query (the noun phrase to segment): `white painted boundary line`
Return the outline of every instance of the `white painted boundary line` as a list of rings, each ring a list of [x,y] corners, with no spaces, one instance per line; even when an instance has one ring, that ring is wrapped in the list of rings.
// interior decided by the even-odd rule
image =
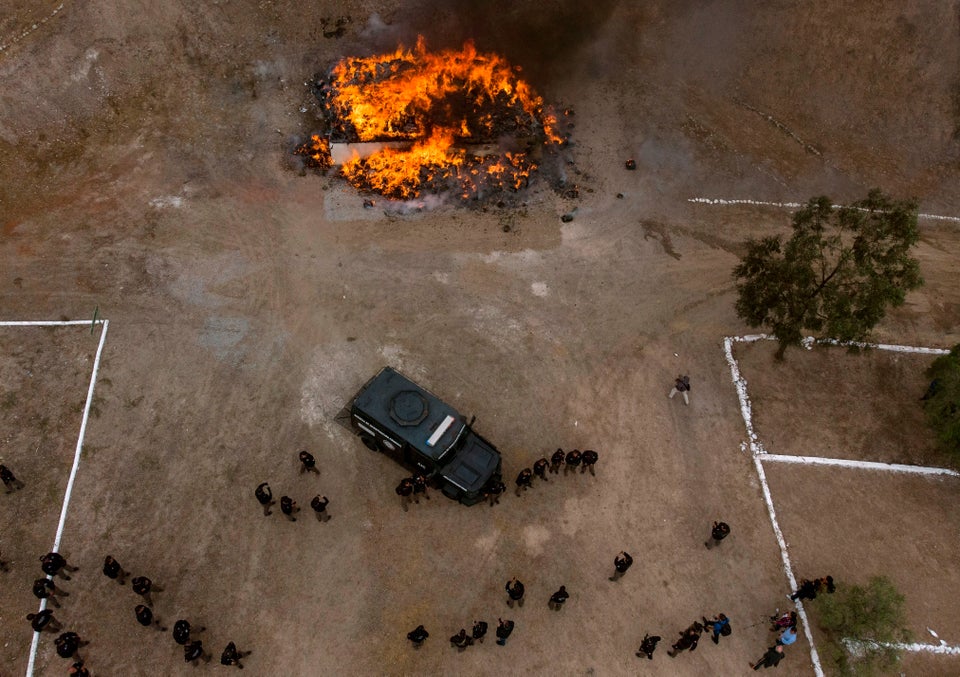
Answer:
[[[103,325],[89,384],[74,459],[65,493],[52,551],[58,552],[61,541],[71,495],[80,461],[85,433],[93,398],[94,390],[103,349],[109,325],[109,321],[105,319],[94,321]],[[87,321],[64,321],[60,322],[52,322],[0,323],[3,326],[37,326],[80,325],[94,324]],[[32,677],[34,672],[36,655],[40,634],[34,631],[26,673],[26,677]],[[46,607],[46,599],[42,599],[38,611],[43,611]],[[52,575],[46,577],[52,580]]]
[[[687,202],[717,206],[745,205],[762,206],[766,206],[790,209],[798,209],[804,207],[807,203],[795,202],[761,201],[749,199],[733,199],[713,198],[696,197],[692,198],[688,198]],[[960,217],[949,216],[919,213],[918,218],[944,221],[960,223]],[[836,209],[845,206],[835,204],[830,206]]]
[[[786,543],[779,525],[770,490],[760,458],[764,455],[753,431],[751,407],[746,390],[746,382],[740,374],[738,365],[732,354],[732,344],[736,337],[724,339],[724,349],[726,358],[731,370],[731,375],[740,400],[741,410],[748,433],[751,437],[750,445],[753,452],[753,458],[771,523],[781,554],[784,571],[792,591],[798,587],[793,573]],[[809,622],[802,601],[796,600],[796,606],[810,650],[811,661],[817,677],[825,677],[813,639]]]
[[[960,472],[951,469],[934,467],[851,460],[834,458],[772,454],[764,454],[762,460],[766,462],[770,461],[787,463],[811,465],[819,465],[894,472],[933,475],[944,475],[960,477]]]
[[[88,320],[65,320],[61,321],[0,321],[0,326],[59,326],[82,325],[92,325],[92,322]],[[102,323],[99,319],[96,323]]]

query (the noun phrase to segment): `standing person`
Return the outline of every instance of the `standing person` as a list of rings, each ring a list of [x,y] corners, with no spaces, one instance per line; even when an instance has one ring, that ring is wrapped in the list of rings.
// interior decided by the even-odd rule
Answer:
[[[577,466],[579,466],[582,460],[582,456],[579,450],[575,449],[566,454],[565,461],[565,474],[576,471]]]
[[[467,635],[465,628],[461,628],[461,630],[455,635],[450,638],[450,642],[457,647],[459,651],[463,651],[474,643],[472,638]]]
[[[563,465],[565,457],[565,453],[560,447],[551,455],[550,473],[559,474],[559,468]]]
[[[777,645],[788,646],[794,644],[797,640],[797,631],[795,626],[790,626],[783,630],[776,643]]]
[[[561,609],[565,602],[569,598],[569,594],[566,590],[565,586],[561,585],[559,589],[550,597],[548,606],[550,606],[553,610],[558,611]]]
[[[712,635],[711,639],[714,644],[719,644],[719,636],[730,636],[732,629],[728,618],[724,613],[720,613],[711,620],[708,620],[703,616],[703,625],[707,628],[712,629]]]
[[[1,558],[0,559],[0,571],[9,571],[9,563]],[[0,553],[0,557],[2,557],[2,553]]]
[[[63,572],[67,571],[72,572],[78,570],[78,567],[70,567],[66,560],[59,552],[51,552],[40,558],[42,571],[51,576],[60,576],[66,580],[70,580],[70,577]]]
[[[400,496],[402,509],[406,512],[409,510],[409,506],[414,488],[413,481],[409,478],[403,478],[395,490],[398,496]]]
[[[147,576],[134,577],[131,582],[134,592],[142,597],[148,606],[153,606],[151,592],[162,592],[163,589],[152,582]]]
[[[315,511],[318,521],[325,522],[329,520],[330,516],[326,509],[329,502],[326,496],[316,495],[311,502],[311,508]]]
[[[282,496],[280,501],[281,511],[288,519],[293,522],[297,521],[293,514],[300,511],[300,509],[296,502],[291,498],[287,496]]]
[[[761,668],[777,667],[780,662],[785,656],[782,646],[778,645],[768,648],[767,652],[755,663],[750,665],[753,670],[758,670]]]
[[[496,643],[501,646],[505,645],[508,638],[512,632],[516,624],[511,620],[504,621],[498,617],[498,626],[496,632],[497,639]]]
[[[82,642],[77,633],[68,631],[59,635],[55,641],[55,645],[57,653],[60,657],[77,660],[82,662],[82,658],[78,655],[78,651],[81,645],[87,642]]]
[[[721,541],[729,535],[731,530],[727,523],[720,521],[714,521],[711,531],[711,540],[704,542],[705,548],[710,549],[719,545]]]
[[[815,583],[816,583],[818,592],[825,589],[828,594],[832,594],[835,592],[836,588],[833,577],[829,575],[825,577],[817,579]]]
[[[178,644],[185,645],[191,641],[192,633],[202,633],[206,628],[202,626],[194,629],[186,619],[179,619],[174,624],[172,633],[174,641]]]
[[[311,454],[305,450],[301,450],[298,455],[299,460],[301,464],[300,470],[300,474],[307,472],[312,472],[320,475],[319,471],[316,467],[316,461],[312,454]]]
[[[145,605],[140,604],[135,607],[135,616],[137,620],[142,626],[147,627],[154,625],[159,630],[163,632],[167,632],[167,628],[161,625],[159,618],[155,617],[151,609]]]
[[[33,594],[39,599],[46,599],[58,608],[62,608],[57,596],[68,596],[69,594],[56,586],[53,581],[47,578],[41,578],[35,580],[32,587]]]
[[[125,584],[128,574],[116,560],[111,555],[107,555],[104,560],[103,571],[104,575],[111,579],[115,580],[121,585]]]
[[[515,602],[522,607],[523,605],[525,589],[524,585],[515,577],[506,583],[505,589],[508,594],[508,598],[507,603],[512,608]]]
[[[485,621],[481,621],[477,620],[479,621],[475,621],[472,630],[472,638],[476,641],[483,643],[483,641],[488,629],[488,625]]]
[[[654,651],[655,651],[658,643],[662,637],[654,635],[652,636],[646,633],[636,654],[638,657],[645,655],[650,660],[652,660]]]
[[[423,625],[418,625],[415,629],[407,634],[408,640],[412,642],[415,649],[419,649],[423,643],[429,636],[429,634],[426,630]]]
[[[427,500],[431,498],[428,492],[427,482],[426,478],[423,474],[419,473],[412,477],[414,488],[414,496],[416,501],[418,495],[422,493]]]
[[[532,470],[529,468],[524,468],[518,475],[515,481],[516,483],[516,495],[520,497],[521,491],[525,491],[532,486]]]
[[[0,465],[0,481],[2,481],[6,488],[6,492],[9,493],[23,488],[24,484],[22,481],[18,480],[11,470],[4,465]]]
[[[202,659],[206,662],[210,662],[211,656],[203,648],[202,641],[196,640],[184,646],[184,658],[185,662],[191,663],[196,666],[198,660]]]
[[[633,559],[630,554],[622,550],[614,559],[615,572],[608,580],[615,581],[624,575],[633,563]]]
[[[496,504],[499,504],[500,497],[506,488],[505,484],[498,478],[491,478],[485,486],[483,492],[485,496],[489,499],[489,504],[491,507]]]
[[[235,666],[242,670],[244,666],[240,662],[241,659],[251,654],[251,651],[242,652],[238,650],[234,642],[231,641],[227,644],[222,653],[220,661],[223,666]]]
[[[811,600],[815,599],[818,591],[816,583],[807,579],[803,578],[797,590],[787,597],[792,601],[808,599]]]
[[[59,632],[63,626],[58,620],[54,618],[52,610],[45,609],[36,613],[27,614],[26,619],[31,622],[31,626],[35,632],[41,632],[45,630],[52,632]]]
[[[680,639],[672,645],[672,650],[667,652],[670,657],[676,657],[677,654],[683,651],[694,651],[697,647],[701,632],[703,628],[698,621],[684,631],[680,633]]]
[[[582,453],[582,457],[581,475],[589,468],[591,475],[595,476],[595,465],[598,460],[599,456],[597,452],[593,450],[586,450]]]
[[[276,503],[276,502],[272,500],[272,492],[267,482],[263,482],[255,489],[255,497],[262,506],[264,516],[267,516],[271,514],[270,507]]]
[[[689,405],[689,398],[688,394],[690,390],[690,383],[689,376],[685,375],[680,375],[675,379],[675,383],[668,396],[671,400],[678,392],[682,394],[686,406]]]
[[[533,466],[533,474],[545,481],[549,480],[545,477],[549,462],[546,457],[542,457],[536,461]]]

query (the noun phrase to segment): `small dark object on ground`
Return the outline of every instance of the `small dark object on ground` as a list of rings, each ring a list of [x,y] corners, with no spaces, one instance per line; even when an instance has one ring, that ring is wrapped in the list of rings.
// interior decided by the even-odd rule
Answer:
[[[636,170],[637,166],[635,160],[631,159],[630,159],[626,161],[625,166],[627,170]]]
[[[617,193],[616,196],[617,199],[622,199],[624,198],[624,194],[622,193]]]
[[[563,223],[567,223],[572,221],[574,217],[572,213],[568,213],[561,216],[561,220]]]
[[[363,207],[369,209],[369,208],[373,208],[375,205],[375,201],[370,199],[365,199],[363,202]]]

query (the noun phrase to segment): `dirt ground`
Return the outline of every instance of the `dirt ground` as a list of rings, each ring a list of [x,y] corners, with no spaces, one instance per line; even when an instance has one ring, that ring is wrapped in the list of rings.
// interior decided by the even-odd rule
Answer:
[[[837,201],[857,200],[875,185],[897,196],[917,196],[924,213],[960,216],[960,9],[956,2],[856,3],[494,2],[32,2],[8,0],[0,24],[0,312],[4,320],[109,317],[96,403],[64,533],[63,550],[80,566],[58,618],[91,641],[84,654],[94,675],[195,674],[169,636],[135,625],[135,595],[99,574],[105,553],[164,587],[155,600],[159,616],[207,626],[203,645],[217,654],[230,639],[252,651],[245,674],[624,674],[636,670],[663,675],[745,674],[770,639],[758,620],[783,601],[787,586],[751,460],[739,450],[744,428],[719,341],[749,330],[734,317],[731,272],[745,239],[788,229],[789,212],[774,208],[693,204],[694,196],[795,202],[824,192]],[[520,209],[362,209],[363,198],[334,178],[295,171],[288,151],[319,125],[305,82],[344,55],[369,54],[412,43],[420,32],[437,48],[470,39],[518,64],[545,99],[577,111],[572,150],[582,197],[573,202],[535,184]],[[80,329],[0,331],[0,455],[28,485],[5,496],[0,548],[12,566],[1,576],[0,675],[24,674],[32,634],[22,616],[36,608],[27,587],[53,537],[96,339]],[[332,419],[350,395],[385,363],[399,368],[463,410],[503,452],[506,478],[558,446],[598,449],[597,476],[561,477],[498,506],[465,508],[438,496],[403,513],[392,491],[404,469],[368,451]],[[876,328],[879,341],[946,347],[959,342],[958,223],[923,219],[918,254],[926,283]],[[645,631],[670,638],[697,617],[722,611],[735,619],[732,637],[671,660],[663,644],[651,662],[633,656]],[[330,496],[331,522],[263,517],[251,493],[261,480],[305,506],[317,491]],[[459,655],[445,639],[478,617],[494,623],[499,615],[518,623],[507,647],[486,643]],[[790,524],[791,542],[821,553],[846,552],[846,533]],[[760,355],[747,378],[785,384],[817,371],[789,353],[787,378]],[[855,558],[882,551],[880,529],[847,559],[819,560],[825,568],[855,572]],[[64,674],[67,666],[45,636],[37,656],[38,675]],[[502,586],[514,574],[525,580],[530,598],[523,609],[507,609]],[[918,504],[910,525],[930,517],[955,534],[957,512]],[[694,381],[691,406],[665,398],[674,376],[682,370]],[[702,546],[711,521],[722,516],[734,529],[721,549]],[[813,674],[806,648],[799,643],[777,674]],[[918,588],[910,620],[936,622],[930,590]],[[609,583],[613,556],[625,548],[637,561],[622,581]],[[297,475],[296,451],[304,447],[318,456],[320,477]],[[404,634],[422,622],[432,634],[422,650],[411,651]],[[548,611],[546,597],[562,583],[572,592],[565,610]],[[775,485],[774,495],[802,506],[822,499]],[[863,403],[885,433],[899,434],[886,409]],[[323,22],[350,16],[343,38],[323,38]],[[904,663],[918,675],[946,664],[925,657]],[[835,446],[852,449],[863,431],[843,428]],[[881,385],[884,404],[909,396]],[[956,502],[956,487],[944,484],[942,502]],[[925,544],[936,545],[932,526],[921,527]]]

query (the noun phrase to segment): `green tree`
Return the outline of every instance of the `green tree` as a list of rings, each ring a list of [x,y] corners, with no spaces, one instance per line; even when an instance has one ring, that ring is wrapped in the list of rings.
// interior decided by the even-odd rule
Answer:
[[[949,354],[938,357],[927,370],[927,376],[932,379],[930,388],[924,398],[924,408],[929,422],[935,431],[940,442],[947,451],[960,455],[960,344],[953,347]]]
[[[900,659],[899,652],[892,644],[909,641],[909,632],[904,628],[905,622],[904,597],[887,577],[877,576],[870,579],[866,587],[838,584],[834,595],[819,595],[815,603],[820,626],[826,636],[825,657],[841,675],[855,675],[862,677],[879,674],[889,674]]]
[[[747,252],[733,273],[738,282],[737,314],[752,327],[767,327],[779,342],[776,358],[782,360],[786,347],[800,344],[804,330],[819,332],[840,340],[862,340],[883,317],[888,306],[896,307],[903,303],[907,292],[922,285],[918,262],[908,254],[919,238],[916,201],[894,201],[875,188],[865,199],[848,206],[834,208],[827,196],[813,198],[793,216],[793,235],[784,243],[779,235],[748,241]]]

